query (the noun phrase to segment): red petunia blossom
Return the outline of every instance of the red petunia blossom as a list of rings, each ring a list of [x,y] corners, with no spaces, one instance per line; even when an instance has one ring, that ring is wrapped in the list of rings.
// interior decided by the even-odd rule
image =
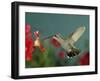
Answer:
[[[54,38],[51,38],[50,42],[57,48],[58,48],[62,45]]]
[[[65,52],[64,51],[60,51],[59,53],[59,57],[63,59],[65,56]]]
[[[41,43],[39,47],[41,52],[45,52],[46,49],[44,48],[42,44]]]
[[[34,50],[33,46],[34,44],[33,40],[31,39],[26,39],[25,46],[27,47],[25,47],[26,59],[28,61],[32,60],[32,53]]]
[[[31,39],[32,37],[32,33],[30,31],[29,33],[25,33],[25,39]]]
[[[31,29],[31,26],[28,24],[26,24],[25,29],[25,33],[29,33]]]
[[[86,52],[81,58],[79,64],[82,65],[89,65],[89,52]]]
[[[25,28],[25,58],[27,61],[31,61],[32,59],[32,53],[34,50],[33,45],[34,47],[34,40],[32,38],[32,34],[30,30],[30,25],[28,23]]]

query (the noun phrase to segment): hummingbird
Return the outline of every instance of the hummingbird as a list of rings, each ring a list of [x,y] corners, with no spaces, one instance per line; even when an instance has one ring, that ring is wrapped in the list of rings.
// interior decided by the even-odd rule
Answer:
[[[58,33],[53,36],[53,39],[57,40],[61,45],[61,47],[65,50],[68,57],[72,57],[78,55],[80,52],[79,48],[78,48],[74,45],[75,41],[76,43],[77,41],[83,34],[85,30],[85,27],[80,27],[76,29],[76,31],[71,34],[66,38],[68,39],[64,39],[64,37],[59,33]]]

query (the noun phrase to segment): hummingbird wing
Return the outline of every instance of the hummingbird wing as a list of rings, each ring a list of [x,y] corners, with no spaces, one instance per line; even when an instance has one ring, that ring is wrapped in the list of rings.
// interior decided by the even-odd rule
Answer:
[[[71,51],[70,50],[69,42],[63,39],[65,38],[59,33],[54,36],[52,37],[59,42],[61,44],[62,48],[63,48],[67,51]]]
[[[76,28],[78,29],[70,35],[67,39],[66,41],[68,42],[68,41],[72,44],[74,44],[83,34],[85,30],[85,27],[78,27],[80,28]]]

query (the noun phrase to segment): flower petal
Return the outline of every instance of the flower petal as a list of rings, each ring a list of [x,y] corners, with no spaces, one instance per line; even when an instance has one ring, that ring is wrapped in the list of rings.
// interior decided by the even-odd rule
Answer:
[[[89,65],[89,52],[86,52],[81,58],[79,64],[82,65]]]
[[[60,51],[59,53],[59,57],[63,59],[65,56],[65,52],[64,51]]]
[[[25,29],[26,34],[27,33],[30,32],[31,26],[28,24],[26,24]]]

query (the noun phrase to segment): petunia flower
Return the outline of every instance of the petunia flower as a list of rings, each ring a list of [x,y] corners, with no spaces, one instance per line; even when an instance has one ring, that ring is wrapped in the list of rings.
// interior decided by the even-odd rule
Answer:
[[[32,59],[32,54],[34,51],[34,46],[33,48],[34,44],[34,40],[32,38],[32,34],[30,30],[31,30],[31,28],[29,24],[26,24],[25,29],[25,58],[27,61],[31,61]]]
[[[29,33],[31,29],[31,26],[28,24],[26,24],[25,29],[25,33]]]
[[[79,64],[82,65],[89,65],[89,52],[86,52],[80,59],[80,60]]]
[[[59,54],[59,56],[62,60],[65,56],[65,52],[64,51],[60,51]]]
[[[46,50],[42,44],[41,43],[39,47],[41,52],[45,52],[45,50]]]

